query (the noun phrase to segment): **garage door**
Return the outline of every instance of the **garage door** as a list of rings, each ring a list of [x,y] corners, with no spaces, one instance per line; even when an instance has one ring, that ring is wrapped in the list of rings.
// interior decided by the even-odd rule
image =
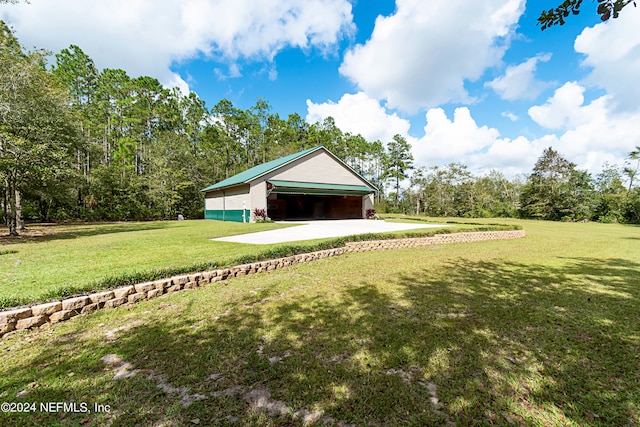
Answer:
[[[279,181],[274,181],[267,182],[268,194],[268,215],[275,220],[338,219],[354,219],[363,217],[362,205],[364,196],[373,192],[371,188],[365,186]]]

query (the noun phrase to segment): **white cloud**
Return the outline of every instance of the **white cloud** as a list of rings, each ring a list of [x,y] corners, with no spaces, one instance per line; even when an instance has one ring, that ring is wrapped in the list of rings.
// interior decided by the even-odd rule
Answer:
[[[640,10],[629,6],[622,11],[619,18],[608,21],[586,29],[576,38],[574,45],[576,51],[586,56],[582,64],[587,67],[592,67],[592,72],[585,82],[606,89],[608,94],[613,95],[616,108],[621,110],[636,111],[640,110],[640,85],[637,78],[640,74],[640,31]]]
[[[530,139],[522,136],[512,139],[502,137],[497,129],[478,125],[466,107],[456,109],[452,120],[439,108],[429,110],[426,115],[425,135],[421,138],[407,138],[412,144],[416,164],[420,166],[431,166],[457,162],[465,163],[473,172],[480,173],[496,168],[509,176],[530,173],[535,162],[545,148],[550,146],[581,168],[597,175],[605,161],[619,165],[637,143],[640,132],[640,113],[620,113],[615,111],[608,96],[601,97],[585,105],[574,103],[557,104],[559,91],[562,95],[563,90],[576,90],[581,97],[582,89],[574,83],[568,83],[544,104],[548,114],[544,119],[552,121],[554,110],[561,118],[562,128],[538,138]]]
[[[165,80],[164,85],[170,88],[177,88],[181,91],[183,95],[188,95],[190,91],[188,83],[179,75],[174,72],[171,77],[167,80]]]
[[[230,78],[238,78],[242,76],[239,65],[235,63],[231,63],[228,68],[228,72],[226,72],[221,68],[216,67],[213,71],[216,76],[219,80],[226,80]]]
[[[316,104],[307,99],[308,113],[306,119],[309,123],[319,122],[330,116],[334,118],[336,124],[341,130],[355,134],[360,134],[369,141],[379,140],[386,143],[391,140],[395,134],[407,135],[410,127],[409,121],[401,118],[395,113],[389,115],[378,101],[369,97],[363,91],[355,94],[344,94],[337,104],[330,101],[324,103]]]
[[[409,122],[394,113],[390,114],[378,101],[368,97],[365,93],[345,94],[339,101],[316,104],[307,99],[308,114],[306,118],[308,122],[322,121],[329,116],[334,118],[337,126],[347,132],[362,134],[368,140],[389,141],[396,133],[404,136],[411,143],[416,166],[428,167],[456,162],[466,164],[473,173],[484,173],[496,168],[509,177],[530,173],[535,162],[545,148],[551,146],[579,167],[595,174],[599,172],[604,162],[619,163],[637,143],[637,137],[640,133],[640,115],[614,113],[605,96],[584,105],[583,88],[574,82],[569,82],[559,89],[544,105],[532,107],[532,111],[539,111],[538,120],[554,131],[538,138],[529,138],[522,136],[513,139],[502,137],[498,129],[477,124],[468,107],[457,108],[450,119],[442,108],[434,108],[427,111],[425,118],[424,136],[419,138],[409,135]]]
[[[449,120],[442,108],[430,109],[426,114],[425,136],[419,141],[428,151],[428,156],[433,159],[452,159],[485,148],[498,138],[499,134],[498,130],[486,126],[478,127],[467,107],[462,107],[455,110],[453,120]]]
[[[21,4],[3,9],[0,18],[15,28],[20,42],[29,48],[35,46],[57,52],[71,44],[79,45],[94,60],[99,68],[123,68],[132,76],[153,75],[166,84],[176,78],[170,68],[172,63],[187,60],[202,55],[211,56],[230,65],[240,59],[271,61],[280,50],[286,47],[331,51],[340,39],[354,31],[351,3],[347,0],[307,0],[303,2],[292,0],[114,0],[97,2],[82,0],[61,0],[57,1],[31,0],[29,4]]]
[[[604,161],[619,165],[637,143],[640,136],[640,86],[637,81],[640,70],[640,34],[636,31],[640,23],[640,11],[629,7],[616,19],[587,28],[576,38],[574,45],[576,51],[585,55],[582,65],[592,69],[588,77],[581,82],[568,82],[556,90],[553,96],[542,105],[531,107],[528,112],[530,117],[541,126],[556,132],[538,140],[552,146],[580,168],[588,170],[594,174],[599,172]],[[604,88],[607,94],[585,103],[585,84]]]
[[[630,113],[623,113],[616,111],[609,96],[603,96],[585,105],[578,106],[570,115],[580,119],[573,121],[573,125],[565,132],[558,136],[558,143],[554,146],[572,161],[577,163],[580,167],[594,171],[598,169],[604,161],[619,162],[626,157],[637,143],[640,133],[640,112]]]
[[[530,116],[535,122],[544,127],[550,129],[574,129],[581,125],[591,123],[596,123],[600,122],[609,115],[606,105],[611,96],[603,96],[593,101],[588,105],[584,105],[584,95],[585,88],[574,82],[569,82],[557,89],[552,97],[548,99],[544,105],[531,107],[528,111]]]
[[[470,111],[466,106],[455,110],[453,120],[449,119],[441,108],[431,109],[426,114],[425,135],[421,138],[412,140],[414,156],[418,165],[425,166],[441,165],[453,162],[460,162],[466,164],[473,172],[481,172],[493,169],[499,169],[510,176],[530,170],[541,149],[537,143],[533,143],[522,136],[513,140],[501,137],[497,129],[478,125],[472,117]]]
[[[536,160],[542,152],[544,145],[542,141],[531,141],[524,137],[520,136],[513,140],[507,138],[501,139],[497,139],[489,146],[485,152],[478,154],[470,155],[471,162],[477,170],[485,170],[497,169],[501,171],[506,175],[513,176],[530,172]]]
[[[346,52],[340,71],[370,96],[379,99],[386,99],[390,107],[410,111],[425,107],[432,107],[445,102],[470,102],[471,98],[464,87],[465,80],[478,80],[486,68],[499,64],[508,44],[508,40],[524,10],[525,0],[488,0],[478,1],[456,0],[429,2],[422,0],[397,0],[395,14],[388,17],[378,17],[371,38],[363,45],[358,45]]]
[[[584,101],[584,95],[585,88],[581,86],[576,82],[569,82],[556,90],[553,97],[549,98],[544,105],[531,107],[528,111],[530,117],[541,126],[550,129],[561,129],[569,126],[571,121],[577,118],[575,113]]]
[[[502,116],[507,118],[514,122],[520,119],[519,118],[519,117],[513,113],[509,111],[506,111],[501,113]]]
[[[484,84],[495,90],[502,99],[511,101],[521,99],[534,99],[550,84],[539,80],[535,79],[535,73],[538,62],[548,62],[551,58],[551,54],[541,54],[531,58],[520,64],[513,66],[507,68],[504,75]]]

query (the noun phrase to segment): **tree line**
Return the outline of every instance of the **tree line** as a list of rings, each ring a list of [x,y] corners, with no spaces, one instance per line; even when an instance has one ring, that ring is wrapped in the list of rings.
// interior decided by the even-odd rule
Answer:
[[[381,190],[377,200],[380,211],[466,216],[520,216],[550,219],[592,219],[639,222],[638,192],[632,175],[627,189],[623,185],[624,173],[611,166],[594,180],[567,161],[551,160],[554,172],[546,172],[547,163],[538,165],[528,179],[507,179],[498,171],[476,178],[461,164],[414,169],[408,141],[398,134],[390,141],[371,141],[339,129],[331,117],[311,125],[295,112],[284,119],[272,111],[268,101],[258,98],[253,106],[243,111],[225,98],[210,108],[193,91],[185,95],[179,90],[165,88],[156,78],[145,76],[131,78],[123,69],[97,69],[92,59],[75,44],[52,56],[47,51],[24,49],[10,29],[0,20],[0,169],[1,213],[12,234],[18,234],[23,219],[37,221],[84,220],[139,220],[176,218],[178,213],[191,218],[203,218],[202,188],[261,163],[322,144]]]
[[[480,176],[474,176],[464,164],[452,163],[448,165],[414,169],[410,175],[410,184],[401,194],[398,204],[384,207],[389,210],[407,213],[417,213],[433,216],[486,217],[512,217],[564,221],[589,221],[640,223],[640,188],[637,184],[640,167],[640,145],[630,152],[623,167],[605,163],[599,173],[594,176],[580,169],[551,147],[547,148],[537,160],[530,175],[508,179],[497,169]],[[414,166],[409,164],[408,171]]]
[[[385,146],[379,141],[369,142],[359,135],[342,132],[332,118],[310,125],[296,113],[282,119],[264,99],[257,99],[254,106],[244,111],[224,98],[210,109],[194,92],[184,95],[180,90],[164,88],[157,79],[147,76],[133,78],[121,69],[97,69],[92,59],[77,46],[73,45],[56,54],[48,67],[48,53],[40,50],[26,51],[9,28],[0,20],[0,184],[2,192],[2,214],[13,235],[21,226],[21,218],[37,221],[56,221],[69,219],[96,220],[138,220],[175,218],[179,214],[193,218],[203,217],[203,203],[200,189],[258,164],[317,145],[324,145],[373,183],[381,184]]]

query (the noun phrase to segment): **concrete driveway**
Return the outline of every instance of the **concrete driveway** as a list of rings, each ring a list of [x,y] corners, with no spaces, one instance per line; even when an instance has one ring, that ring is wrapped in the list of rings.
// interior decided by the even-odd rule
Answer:
[[[370,233],[377,233],[406,230],[443,227],[443,225],[414,223],[397,223],[378,220],[354,219],[350,220],[321,220],[305,222],[280,222],[290,224],[303,224],[297,226],[274,230],[217,238],[211,240],[230,242],[254,244],[269,244],[343,236]]]

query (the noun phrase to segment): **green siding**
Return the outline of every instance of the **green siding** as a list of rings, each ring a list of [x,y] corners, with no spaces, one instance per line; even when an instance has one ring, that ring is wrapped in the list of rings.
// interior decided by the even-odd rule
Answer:
[[[356,185],[334,184],[317,183],[270,180],[267,182],[271,183],[274,187],[272,192],[277,193],[310,194],[341,195],[366,195],[375,192],[375,190],[366,186]]]
[[[272,193],[279,194],[285,194],[308,195],[314,195],[337,196],[364,196],[371,193],[365,192],[361,192],[333,190],[302,189],[284,188],[279,188]]]
[[[243,222],[243,211],[245,216],[244,218],[246,222],[250,222],[250,210],[241,210],[205,210],[205,219],[211,220],[215,220],[237,222]]]

